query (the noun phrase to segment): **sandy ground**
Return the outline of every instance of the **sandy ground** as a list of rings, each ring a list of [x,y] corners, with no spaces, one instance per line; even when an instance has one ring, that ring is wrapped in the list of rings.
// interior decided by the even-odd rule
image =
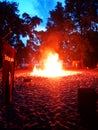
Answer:
[[[9,107],[9,110],[4,107],[2,107],[2,96],[1,75],[0,78],[0,129],[6,128],[9,129],[13,129],[11,128],[18,129],[22,129],[20,130],[26,129],[30,129],[37,130],[35,129],[58,130],[98,130],[98,120],[97,122],[98,116],[98,107],[96,112],[96,116],[89,118],[89,120],[81,117],[80,113],[78,111],[78,89],[79,87],[90,88],[94,88],[97,93],[98,91],[98,70],[96,70],[82,71],[82,74],[75,75],[71,76],[67,76],[59,78],[51,78],[33,77],[29,75],[28,71],[18,70],[20,71],[15,71],[14,88],[13,96],[13,100]]]

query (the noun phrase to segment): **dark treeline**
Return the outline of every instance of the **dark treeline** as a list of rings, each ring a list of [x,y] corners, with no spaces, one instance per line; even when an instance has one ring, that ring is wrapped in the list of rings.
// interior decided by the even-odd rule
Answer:
[[[6,1],[0,2],[0,66],[2,66],[2,41],[4,40],[6,41],[17,50],[16,53],[15,62],[16,66],[17,66],[21,65],[24,61],[24,63],[31,63],[32,59],[38,61],[39,61],[40,57],[44,55],[46,50],[51,50],[59,53],[60,58],[66,63],[72,63],[72,61],[82,61],[83,65],[83,66],[94,67],[98,64],[98,1],[96,0],[65,0],[65,5],[63,6],[59,1],[56,6],[53,10],[50,11],[50,16],[47,21],[46,30],[47,31],[36,31],[36,26],[40,24],[43,20],[37,16],[35,16],[31,17],[29,14],[25,13],[20,17],[18,8],[18,4],[15,2],[10,2]],[[21,37],[29,37],[26,42],[26,46],[21,39]]]

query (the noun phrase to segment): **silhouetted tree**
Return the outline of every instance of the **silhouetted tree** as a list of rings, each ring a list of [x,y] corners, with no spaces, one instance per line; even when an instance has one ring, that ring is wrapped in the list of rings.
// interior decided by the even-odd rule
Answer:
[[[90,67],[96,67],[96,66],[98,62],[98,34],[97,30],[96,32],[92,30],[91,30],[87,32],[86,37],[87,37],[92,48],[92,49],[91,53],[90,51],[86,52],[88,53],[88,60],[85,61],[85,64]]]
[[[91,48],[93,49],[87,50],[86,51],[87,58],[85,58],[85,62],[87,66],[92,66],[92,67],[96,66],[96,65],[98,61],[98,52],[97,54],[98,47],[97,47],[98,45],[96,41],[97,41],[96,33],[97,35],[98,33],[98,1],[96,0],[79,0],[81,1],[75,0],[66,0],[66,13],[69,18],[73,21],[74,21],[74,25],[76,26],[76,31],[80,33],[82,37],[82,39],[88,40],[89,44],[88,44],[90,49]],[[84,44],[84,42],[80,44],[80,45]],[[85,45],[85,48],[87,48],[87,45]]]
[[[22,45],[24,44],[21,38],[21,37],[25,37],[29,36],[29,38],[32,42],[33,45],[34,41],[33,43],[34,39],[34,30],[36,26],[36,25],[40,24],[41,20],[41,19],[36,16],[32,17],[31,17],[26,13],[23,14],[22,18],[20,17],[18,8],[18,4],[16,2],[2,1],[4,2],[0,2],[0,35],[1,39],[6,40],[10,45],[14,46],[17,50],[16,59],[22,59],[22,56],[25,60],[25,56],[23,53],[21,56],[21,54],[26,48],[26,47]],[[1,45],[3,43],[1,42],[0,42]],[[16,46],[18,46],[20,47],[16,47]],[[28,54],[29,56],[29,51]]]
[[[74,31],[75,27],[73,21],[67,18],[65,13],[65,9],[60,2],[58,2],[54,10],[50,11],[50,18],[48,18],[47,27],[47,34],[49,33],[52,37],[51,37],[52,41],[52,44],[54,44],[54,48],[57,48],[57,50],[55,51],[59,52],[60,55],[62,59],[66,60],[67,59],[69,54],[68,54],[66,50],[68,50],[67,45],[68,43],[69,45],[69,42],[70,34]],[[55,36],[54,39],[53,36],[54,36]]]
[[[25,13],[22,15],[23,22],[24,28],[24,30],[28,31],[26,33],[26,37],[27,35],[29,39],[27,40],[25,50],[26,54],[25,52],[25,56],[24,59],[25,57],[25,62],[28,63],[37,55],[34,53],[38,53],[38,50],[40,43],[39,39],[37,35],[37,31],[35,30],[36,26],[40,24],[42,21],[39,17],[35,16],[34,17],[30,17],[29,14]]]
[[[18,23],[20,27],[21,18],[20,20],[19,18],[17,6],[19,6],[14,2],[12,3],[4,1],[2,2],[0,2],[0,35],[1,41],[0,43],[2,47],[3,40],[5,40],[11,44],[12,45],[15,43],[11,41],[13,40],[11,39],[14,39],[14,37],[18,37],[16,38],[19,39],[19,35],[16,34],[16,30],[19,30],[19,26],[17,29],[16,24]],[[2,64],[2,59],[1,59],[2,57],[0,57],[0,61]],[[2,50],[0,49],[0,53],[3,53],[1,52]],[[0,55],[2,56],[2,54]]]
[[[92,29],[93,30],[95,31],[98,30],[98,27],[96,23],[98,23],[98,1],[96,0],[66,0],[66,13],[69,18],[73,21],[74,21],[75,27],[76,25],[77,29],[81,34],[81,35],[85,35],[87,31]]]
[[[95,0],[87,1],[89,0],[84,1],[80,0],[81,1],[75,0],[66,0],[65,3],[65,7],[66,8],[62,7],[61,3],[58,2],[55,8],[55,10],[50,11],[50,18],[48,19],[47,26],[47,35],[49,31],[53,37],[53,32],[56,37],[57,37],[58,41],[57,42],[59,45],[59,50],[58,50],[63,60],[64,59],[66,62],[66,59],[71,60],[69,61],[76,60],[83,60],[84,62],[88,60],[89,59],[89,55],[87,54],[92,54],[92,51],[94,48],[91,44],[89,37],[87,37],[87,32],[90,30],[96,31],[98,27],[97,23],[98,17],[98,9],[97,11],[98,2]],[[54,42],[55,44],[55,39]],[[48,34],[47,36],[49,36]],[[55,47],[56,49],[56,46]]]

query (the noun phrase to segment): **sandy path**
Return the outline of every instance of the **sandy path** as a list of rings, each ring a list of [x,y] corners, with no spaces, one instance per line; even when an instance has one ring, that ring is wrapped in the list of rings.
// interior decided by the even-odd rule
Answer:
[[[98,89],[98,73],[95,73],[95,70],[92,74],[92,72],[85,72],[85,73],[73,76],[69,76],[65,77],[52,79],[37,77],[31,77],[26,73],[22,73],[22,75],[15,75],[14,94],[13,101],[10,107],[9,113],[10,113],[9,119],[7,121],[7,114],[6,110],[1,107],[0,114],[0,127],[3,128],[7,128],[8,123],[7,123],[9,120],[9,127],[11,128],[26,129],[26,128],[31,129],[38,129],[61,130],[87,130],[87,129],[90,124],[82,120],[78,112],[78,89],[80,86],[83,87],[88,87],[95,88],[96,92]],[[27,81],[23,79],[28,79],[28,83]],[[97,125],[95,124],[91,123],[93,124],[91,125]]]

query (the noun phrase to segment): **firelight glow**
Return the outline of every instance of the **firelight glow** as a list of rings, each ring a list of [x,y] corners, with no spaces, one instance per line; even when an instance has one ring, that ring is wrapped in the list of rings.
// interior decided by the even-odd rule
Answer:
[[[62,69],[62,63],[59,59],[59,57],[57,53],[52,53],[51,51],[48,55],[47,59],[44,60],[44,64],[43,69],[39,68],[38,69],[35,65],[33,71],[32,73],[31,71],[31,75],[33,76],[48,77],[58,77],[62,76],[73,75],[79,73],[79,72],[70,71],[66,71]]]

